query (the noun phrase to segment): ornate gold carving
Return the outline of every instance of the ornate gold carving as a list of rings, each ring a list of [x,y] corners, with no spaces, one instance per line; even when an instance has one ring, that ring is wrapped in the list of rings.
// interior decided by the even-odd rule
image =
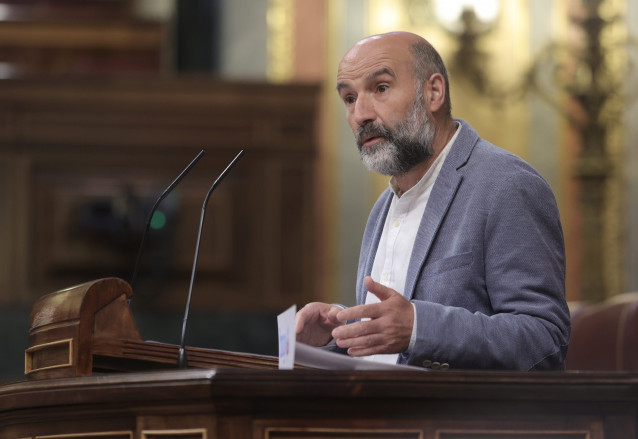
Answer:
[[[624,231],[628,225],[624,221],[626,210],[625,202],[626,196],[626,184],[624,172],[624,125],[617,122],[622,119],[626,102],[636,96],[629,96],[627,86],[621,86],[612,92],[612,96],[603,109],[603,116],[607,126],[607,154],[611,163],[612,172],[606,188],[606,199],[603,223],[605,224],[604,235],[604,274],[605,296],[601,300],[626,292],[625,277],[626,234]],[[613,78],[607,78],[608,84],[611,82],[622,83],[624,77],[627,85],[631,82],[627,74],[629,51],[623,50],[617,43],[630,40],[629,32],[626,21],[617,19],[626,15],[626,3],[622,0],[607,0],[600,5],[600,13],[603,19],[612,22],[605,27],[601,43],[606,53],[606,60],[609,72],[613,72]]]
[[[269,0],[267,15],[267,24],[268,28],[267,47],[268,56],[267,63],[267,78],[273,82],[284,82],[292,79],[294,72],[294,33],[295,29],[294,14],[294,0]]]
[[[25,375],[39,371],[65,367],[69,367],[73,365],[73,339],[70,338],[52,342],[45,343],[28,348],[25,352]],[[51,354],[48,359],[54,358],[54,361],[63,358],[63,362],[42,366],[38,365],[34,368],[34,362],[39,364],[39,360],[45,362],[48,360],[45,358],[38,359],[37,356],[43,353]]]

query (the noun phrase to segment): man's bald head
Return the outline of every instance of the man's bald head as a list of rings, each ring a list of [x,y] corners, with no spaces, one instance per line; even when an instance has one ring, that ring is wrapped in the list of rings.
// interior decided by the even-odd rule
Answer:
[[[442,75],[445,81],[445,100],[443,111],[447,116],[451,116],[451,107],[448,72],[440,55],[430,43],[422,37],[416,34],[408,32],[392,32],[388,33],[370,36],[359,41],[344,55],[339,66],[340,72],[359,60],[370,55],[370,53],[382,51],[387,52],[388,56],[395,56],[409,63],[411,72],[414,76],[418,91],[423,85],[433,74],[438,73]]]

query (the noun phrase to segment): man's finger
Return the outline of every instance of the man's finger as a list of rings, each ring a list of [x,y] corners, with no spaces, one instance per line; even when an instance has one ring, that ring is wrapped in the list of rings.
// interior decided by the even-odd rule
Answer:
[[[334,306],[329,310],[328,315],[328,320],[335,325],[340,325],[344,323],[345,322],[340,321],[337,316],[338,316],[339,312],[343,310],[343,308],[339,306]]]
[[[395,295],[398,295],[399,293],[390,288],[379,283],[375,281],[368,275],[364,280],[364,285],[367,291],[373,294],[381,301],[387,300]]]
[[[377,329],[376,328],[376,324],[372,321],[364,321],[360,322],[356,322],[348,325],[339,326],[332,331],[332,337],[336,339],[348,339],[355,338],[363,336],[374,333]]]
[[[378,334],[372,334],[359,337],[343,339],[337,339],[337,345],[342,348],[355,349],[375,349],[379,350],[383,345],[384,341],[382,336]]]
[[[370,319],[374,319],[380,317],[382,314],[382,310],[379,306],[379,303],[372,303],[374,304],[359,305],[339,311],[336,316],[339,321],[344,323],[350,320],[369,318]]]

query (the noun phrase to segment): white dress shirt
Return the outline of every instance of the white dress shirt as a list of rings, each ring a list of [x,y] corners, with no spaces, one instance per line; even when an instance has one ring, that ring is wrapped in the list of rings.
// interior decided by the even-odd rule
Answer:
[[[371,274],[372,279],[405,295],[404,291],[408,267],[418,229],[433,186],[451,146],[457,138],[460,128],[460,124],[455,133],[432,164],[426,173],[417,184],[401,195],[392,177],[389,183],[390,188],[395,195],[391,202],[375,257]],[[361,358],[368,360],[395,364],[398,358],[398,354],[378,354]],[[410,344],[408,350],[412,349],[415,342],[417,325],[416,314],[414,309],[414,322]],[[367,292],[365,304],[376,303],[380,300],[373,294]]]

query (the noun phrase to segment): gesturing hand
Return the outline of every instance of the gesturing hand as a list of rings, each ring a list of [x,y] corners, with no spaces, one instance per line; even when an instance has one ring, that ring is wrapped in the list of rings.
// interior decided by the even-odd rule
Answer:
[[[317,302],[313,302],[308,304],[298,311],[296,315],[296,340],[312,346],[324,346],[333,339],[331,333],[334,328],[344,324],[336,318],[337,313],[343,309],[338,306]]]
[[[353,319],[370,319],[338,327],[332,331],[332,335],[336,340],[339,347],[348,348],[348,354],[352,356],[364,356],[376,354],[389,354],[403,352],[408,348],[412,331],[414,316],[412,304],[396,291],[374,281],[369,277],[364,278],[364,284],[368,292],[373,294],[379,298],[380,303],[361,305],[339,311],[336,316],[336,320],[344,322]]]

